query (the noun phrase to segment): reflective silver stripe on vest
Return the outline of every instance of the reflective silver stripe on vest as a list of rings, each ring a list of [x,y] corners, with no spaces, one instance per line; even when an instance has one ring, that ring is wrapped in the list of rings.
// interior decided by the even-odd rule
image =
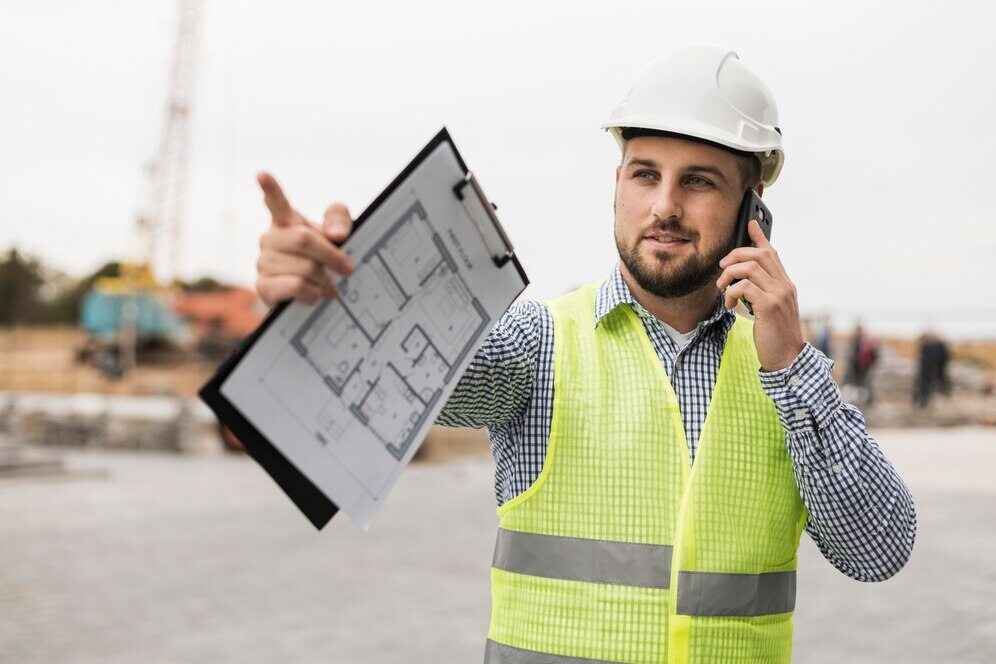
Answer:
[[[543,653],[535,651],[517,648],[499,643],[488,639],[486,644],[484,664],[617,664],[606,660],[598,660]]]
[[[672,546],[586,539],[528,533],[499,528],[493,563],[493,567],[510,572],[556,579],[664,589],[669,588]]]
[[[678,571],[677,614],[697,616],[755,616],[790,612],[794,610],[796,590],[796,572],[792,571],[758,574],[739,574]]]

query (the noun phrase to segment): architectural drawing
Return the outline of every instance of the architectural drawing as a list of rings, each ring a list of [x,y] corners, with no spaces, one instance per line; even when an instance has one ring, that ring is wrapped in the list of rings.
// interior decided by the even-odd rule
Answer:
[[[341,284],[340,297],[318,304],[289,340],[292,347],[318,374],[330,393],[314,420],[319,426],[313,435],[325,446],[341,438],[349,428],[358,424],[367,428],[393,457],[400,461],[442,393],[441,387],[460,377],[455,374],[490,320],[482,304],[472,295],[449,251],[432,225],[421,203],[416,198],[384,235],[357,261],[357,269]]]

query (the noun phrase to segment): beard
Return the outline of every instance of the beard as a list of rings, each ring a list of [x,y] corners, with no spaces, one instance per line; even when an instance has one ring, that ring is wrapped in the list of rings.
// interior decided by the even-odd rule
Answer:
[[[637,237],[631,246],[625,246],[617,231],[615,239],[620,258],[636,282],[646,291],[659,297],[668,299],[686,296],[717,280],[722,272],[718,262],[735,248],[735,234],[731,233],[727,241],[705,255],[693,251],[680,254],[662,251],[652,252],[656,260],[648,262],[639,252],[644,233]],[[652,230],[662,232],[670,232],[689,239],[689,243],[693,243],[697,236],[682,230],[677,224],[665,222]]]

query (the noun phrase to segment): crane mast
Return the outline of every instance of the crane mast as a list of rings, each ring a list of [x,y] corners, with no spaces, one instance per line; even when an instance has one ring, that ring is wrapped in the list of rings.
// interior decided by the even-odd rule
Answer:
[[[139,221],[139,233],[143,236],[142,261],[157,281],[168,284],[179,278],[189,154],[190,110],[194,90],[198,51],[198,33],[203,0],[179,0],[178,27],[169,78],[164,119],[157,156],[151,168],[151,206]]]

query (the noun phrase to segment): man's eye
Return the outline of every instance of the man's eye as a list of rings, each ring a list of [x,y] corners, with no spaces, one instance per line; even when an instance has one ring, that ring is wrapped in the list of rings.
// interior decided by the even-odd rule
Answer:
[[[708,180],[704,178],[697,176],[693,176],[688,179],[688,183],[694,186],[711,185],[712,183]]]
[[[646,180],[653,179],[657,176],[653,172],[647,171],[638,171],[634,177],[638,179],[644,179]]]

